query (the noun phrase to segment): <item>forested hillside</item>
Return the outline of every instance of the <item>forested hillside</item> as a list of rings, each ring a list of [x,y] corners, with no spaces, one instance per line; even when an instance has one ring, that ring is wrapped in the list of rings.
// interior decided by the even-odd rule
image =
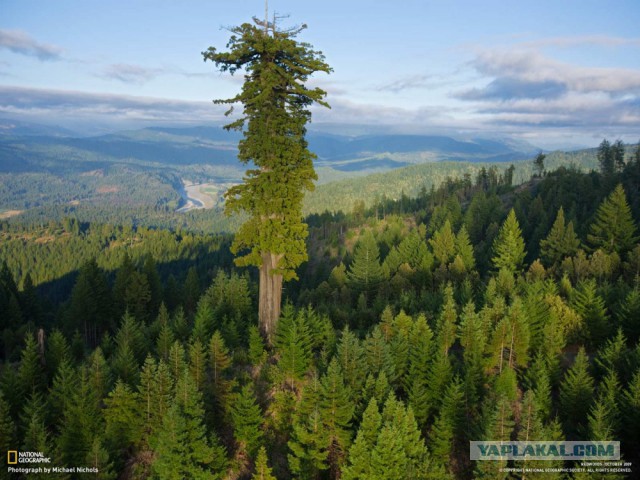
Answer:
[[[130,224],[153,228],[184,229],[199,233],[236,231],[243,219],[224,216],[217,200],[228,187],[241,181],[243,172],[236,162],[238,135],[215,127],[167,128],[157,127],[86,138],[55,135],[46,136],[38,129],[34,135],[0,133],[0,217],[24,225],[44,225],[51,220],[61,223],[68,216],[86,223]],[[446,178],[474,178],[483,171],[493,180],[509,169],[512,161],[514,168],[509,175],[514,185],[529,179],[534,172],[532,146],[487,139],[458,140],[448,137],[409,135],[377,135],[352,137],[314,133],[309,139],[312,150],[318,154],[315,164],[319,177],[316,190],[305,197],[304,214],[341,211],[348,212],[361,200],[368,206],[380,200],[417,196],[421,190],[439,186]],[[196,210],[176,212],[184,203],[183,182],[208,183],[215,191],[213,213]],[[550,152],[545,161],[548,171],[564,165],[587,171],[598,166],[596,149],[573,152]],[[632,146],[627,146],[627,156],[632,154]]]
[[[387,479],[511,479],[502,468],[520,462],[470,462],[469,440],[621,440],[623,460],[632,461],[635,474],[640,466],[640,214],[640,148],[626,151],[622,164],[601,162],[602,173],[554,167],[548,156],[544,175],[479,165],[430,183],[407,169],[416,186],[400,183],[384,197],[354,182],[353,207],[347,203],[309,215],[308,260],[298,271],[299,280],[285,285],[286,305],[278,324],[273,347],[267,347],[257,327],[257,279],[254,272],[231,266],[230,237],[82,222],[74,218],[25,227],[4,220],[0,225],[0,311],[3,361],[0,372],[0,450],[44,451],[61,464],[98,467],[96,478]],[[546,472],[526,478],[594,478],[581,473]],[[555,467],[574,466],[557,461],[537,463]],[[515,187],[517,174],[526,182]]]

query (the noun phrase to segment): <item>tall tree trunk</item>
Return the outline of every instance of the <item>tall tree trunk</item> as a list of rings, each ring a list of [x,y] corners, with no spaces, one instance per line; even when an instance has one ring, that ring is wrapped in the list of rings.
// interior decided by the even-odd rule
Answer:
[[[272,345],[277,322],[279,318],[281,310],[281,303],[283,280],[282,274],[274,274],[273,271],[276,267],[283,256],[282,254],[273,254],[268,252],[262,254],[262,264],[260,268],[259,303],[259,320],[261,329],[269,345]]]

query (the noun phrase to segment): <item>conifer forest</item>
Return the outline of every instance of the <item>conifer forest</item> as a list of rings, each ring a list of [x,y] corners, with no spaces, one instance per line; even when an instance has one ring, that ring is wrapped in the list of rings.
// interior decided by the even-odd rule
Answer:
[[[372,194],[366,187],[373,177],[356,177],[309,197],[318,178],[306,132],[313,110],[331,106],[332,98],[308,79],[333,73],[323,54],[300,40],[307,25],[282,30],[275,17],[230,28],[228,45],[209,48],[201,54],[215,75],[234,75],[240,79],[238,96],[214,102],[236,107],[224,129],[237,132],[238,161],[245,174],[222,194],[223,207],[181,215],[194,221],[177,224],[175,191],[152,188],[167,199],[146,209],[142,222],[121,213],[137,204],[125,202],[82,217],[69,208],[51,216],[0,217],[0,478],[121,479],[337,480],[606,479],[640,478],[640,145],[604,139],[598,148],[583,154],[593,161],[588,167],[540,152],[521,162],[477,165],[471,171],[447,166],[428,184],[419,179],[398,194]],[[600,474],[581,469],[579,460],[471,460],[470,441],[619,441],[623,469]],[[64,467],[41,476],[11,471],[11,452],[41,452],[51,463],[19,463],[22,468]],[[389,184],[404,177],[392,172],[386,177]]]

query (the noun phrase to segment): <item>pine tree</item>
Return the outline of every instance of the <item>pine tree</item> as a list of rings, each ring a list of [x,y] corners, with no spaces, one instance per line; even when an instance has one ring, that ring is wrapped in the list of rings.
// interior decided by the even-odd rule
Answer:
[[[304,315],[302,311],[296,313],[294,309],[291,305],[286,305],[283,311],[282,317],[278,324],[275,336],[275,347],[280,356],[278,367],[284,377],[284,381],[293,389],[296,383],[302,379],[311,365],[311,340],[307,323]]]
[[[321,378],[320,401],[320,411],[324,429],[328,437],[329,463],[335,473],[342,464],[351,441],[351,422],[354,411],[354,407],[351,401],[351,392],[345,385],[341,370],[337,360],[333,358],[325,375]]]
[[[211,374],[211,391],[214,401],[223,411],[227,411],[230,391],[231,387],[231,383],[227,378],[227,374],[232,362],[227,348],[219,331],[215,331],[210,340],[209,345],[209,367]]]
[[[49,334],[48,338],[47,347],[45,351],[45,355],[47,367],[47,371],[51,379],[54,376],[60,364],[64,361],[70,361],[70,349],[67,341],[63,334],[57,328]]]
[[[240,446],[240,450],[246,452],[250,457],[254,457],[262,443],[263,433],[261,427],[263,421],[261,409],[256,402],[255,394],[251,385],[248,384],[243,387],[239,393],[235,395],[231,413],[234,430],[234,435]]]
[[[106,423],[105,432],[105,441],[113,452],[118,452],[120,455],[133,445],[138,445],[143,435],[143,430],[145,427],[145,417],[141,416],[141,412],[145,415],[146,411],[140,408],[140,401],[144,401],[137,392],[132,391],[129,385],[119,380],[113,389],[105,400],[104,418]]]
[[[637,320],[640,316],[640,289],[637,285],[634,289],[630,290],[621,306],[619,313],[620,324],[622,325],[625,335],[631,344],[637,343],[640,339],[640,324]]]
[[[445,289],[444,294],[444,304],[441,312],[438,318],[435,332],[437,348],[441,349],[446,354],[454,344],[457,334],[457,318],[456,305],[451,284],[448,284]]]
[[[265,350],[264,342],[260,334],[258,327],[254,325],[249,326],[248,356],[250,363],[254,366],[261,366],[267,361],[267,353]]]
[[[185,360],[186,354],[184,347],[180,341],[176,340],[172,346],[169,353],[168,367],[174,381],[177,382],[180,378],[184,369],[185,369],[187,365]]]
[[[366,231],[362,236],[355,248],[353,260],[347,272],[347,277],[349,284],[356,292],[364,294],[368,304],[384,278],[384,274],[379,259],[380,253],[375,239],[370,231]]]
[[[588,243],[594,250],[601,249],[605,252],[610,254],[615,252],[622,256],[633,247],[638,238],[635,234],[636,228],[629,206],[627,202],[625,192],[621,184],[618,185],[612,193],[601,203],[595,215],[595,219],[590,228],[590,232],[587,236]]]
[[[447,219],[444,224],[433,236],[429,241],[430,244],[433,250],[436,261],[441,265],[447,265],[454,257],[456,253],[456,238],[451,227],[449,220]]]
[[[167,310],[163,302],[160,307],[158,318],[160,329],[156,343],[156,352],[161,360],[167,361],[169,356],[170,349],[175,340],[175,338],[171,328]]]
[[[117,477],[116,473],[112,471],[112,464],[110,461],[108,451],[103,447],[99,437],[96,436],[89,451],[86,456],[84,465],[90,468],[94,468],[98,471],[93,478],[97,480],[115,480]]]
[[[10,410],[9,405],[4,398],[2,391],[0,391],[0,447],[2,454],[0,457],[0,473],[7,476],[2,478],[10,478],[6,470],[7,464],[7,452],[10,450],[18,450],[17,435],[15,424],[10,415]]]
[[[210,302],[208,302],[204,296],[198,303],[196,314],[194,320],[194,325],[191,337],[193,340],[197,339],[204,343],[209,339],[213,332],[215,325],[214,312]]]
[[[580,246],[580,242],[574,230],[572,221],[565,225],[564,211],[561,205],[558,211],[556,219],[547,237],[540,242],[541,255],[547,266],[551,266],[558,265],[565,257],[569,257],[575,254]]]
[[[594,389],[593,380],[588,371],[588,360],[585,351],[581,348],[576,358],[574,363],[566,374],[564,379],[560,387],[560,405],[564,414],[565,424],[565,430],[569,436],[574,438],[582,433],[586,433],[587,423],[587,415],[592,402]]]
[[[466,272],[472,272],[475,268],[475,261],[474,248],[469,237],[466,227],[463,224],[456,236],[455,247],[456,255],[459,256],[464,266]]]
[[[621,405],[621,413],[624,420],[622,427],[623,435],[622,440],[626,440],[626,444],[637,445],[640,440],[640,369],[637,369],[628,386],[622,394]]]
[[[625,147],[623,142],[619,139],[614,142],[614,143],[611,147],[611,154],[613,161],[615,170],[619,172],[623,171],[625,166]]]
[[[305,26],[291,30],[280,30],[266,19],[258,27],[247,23],[231,29],[233,35],[228,44],[230,52],[218,52],[213,46],[203,53],[204,59],[212,61],[221,71],[233,73],[242,68],[247,72],[241,93],[230,99],[215,101],[232,105],[238,102],[243,104],[243,116],[224,128],[240,130],[247,124],[243,139],[239,144],[239,159],[245,164],[251,161],[257,167],[247,171],[245,182],[229,189],[226,194],[225,211],[229,213],[243,211],[249,214],[249,218],[236,233],[232,249],[235,254],[246,249],[248,253],[236,259],[236,265],[260,267],[259,317],[262,330],[270,343],[280,314],[282,282],[296,278],[295,269],[307,259],[305,240],[308,233],[306,224],[302,222],[302,202],[305,192],[313,189],[316,176],[312,162],[315,157],[309,150],[305,138],[306,124],[310,119],[309,107],[315,103],[328,107],[324,99],[326,92],[318,88],[308,89],[304,84],[314,72],[331,72],[321,52],[314,51],[309,44],[296,42],[295,37]]]
[[[386,402],[382,414],[382,427],[378,436],[376,444],[371,453],[371,478],[390,479],[397,478],[425,478],[428,460],[426,446],[420,437],[420,433],[411,408],[407,409],[391,394]],[[434,478],[449,479],[448,474],[434,466]]]
[[[336,356],[340,365],[346,384],[354,394],[358,394],[362,389],[366,375],[365,373],[364,350],[358,337],[346,326],[338,343]]]
[[[22,388],[25,394],[27,395],[34,391],[40,391],[45,387],[46,381],[43,370],[42,361],[37,343],[34,337],[31,333],[27,333],[25,337],[25,346],[21,354],[20,366],[18,371]]]
[[[546,157],[546,155],[541,152],[540,151],[534,160],[534,167],[537,172],[537,177],[541,178],[543,174],[544,168],[544,161]]]
[[[598,346],[602,340],[606,338],[610,332],[609,318],[605,307],[605,303],[601,296],[597,293],[595,280],[590,279],[580,283],[573,293],[572,304],[573,309],[583,318],[586,329],[585,335],[589,345],[594,346]]]
[[[208,362],[206,349],[199,339],[195,339],[189,347],[189,371],[197,388],[201,390],[204,385],[206,373],[206,366]]]
[[[37,451],[46,452],[52,449],[49,436],[46,425],[47,417],[47,406],[43,396],[39,393],[35,393],[30,395],[28,400],[21,415],[21,423],[23,427],[24,434],[22,446],[22,450],[27,451]]]
[[[349,450],[348,465],[342,470],[342,478],[345,480],[353,480],[370,478],[371,474],[371,455],[377,441],[381,426],[381,416],[378,409],[377,401],[374,396],[370,401],[363,415],[362,420],[354,444]]]
[[[95,396],[90,384],[88,372],[85,368],[81,368],[78,377],[78,382],[64,408],[60,421],[60,433],[57,439],[57,449],[61,463],[69,465],[81,465],[91,445],[94,434],[103,428],[102,419]]]
[[[493,250],[494,256],[492,259],[494,266],[497,270],[504,269],[512,273],[520,272],[522,270],[524,259],[526,255],[525,246],[520,227],[513,208],[511,209],[498,234],[493,244]]]
[[[266,451],[264,447],[260,447],[257,457],[256,461],[254,474],[252,475],[251,480],[277,480],[268,464],[268,461]]]
[[[160,276],[157,270],[156,263],[152,255],[147,255],[141,271],[146,277],[149,288],[150,298],[148,306],[148,313],[152,316],[156,315],[162,301],[162,284]]]
[[[201,294],[201,289],[200,280],[196,268],[193,266],[189,268],[184,284],[184,309],[189,313],[193,313],[195,309]]]
[[[451,474],[451,458],[455,457],[454,452],[454,443],[462,424],[462,418],[464,410],[464,394],[462,385],[459,379],[455,378],[448,386],[444,393],[442,404],[438,415],[433,425],[429,438],[429,444],[432,460],[436,465],[446,467]]]
[[[289,448],[288,460],[290,471],[304,479],[311,479],[317,476],[317,472],[328,469],[327,463],[329,442],[328,433],[324,427],[320,407],[320,400],[321,386],[318,378],[314,376],[305,387],[302,392],[301,398],[294,412],[291,437],[287,444]]]
[[[96,407],[100,407],[103,398],[106,396],[112,385],[113,380],[111,371],[100,347],[97,347],[90,356],[88,362],[88,371],[90,387],[94,393],[94,396],[97,402]]]
[[[615,166],[613,154],[610,142],[604,138],[598,148],[597,156],[600,164],[601,173],[608,176],[613,174],[615,171]]]
[[[175,390],[175,395],[173,404],[165,415],[162,428],[158,436],[156,450],[157,455],[152,465],[154,478],[172,480],[188,478],[197,479],[221,478],[221,472],[212,470],[216,450],[211,445],[206,435],[206,431],[202,421],[204,413],[201,396],[195,386],[186,368],[182,373]]]
[[[510,402],[504,398],[499,398],[487,405],[484,412],[483,431],[479,438],[489,438],[493,441],[510,441],[512,432],[514,427],[513,414],[513,408]],[[506,479],[508,475],[504,469],[507,463],[506,460],[494,460],[490,461],[478,461],[475,466],[474,473],[474,478],[490,480],[502,480]]]

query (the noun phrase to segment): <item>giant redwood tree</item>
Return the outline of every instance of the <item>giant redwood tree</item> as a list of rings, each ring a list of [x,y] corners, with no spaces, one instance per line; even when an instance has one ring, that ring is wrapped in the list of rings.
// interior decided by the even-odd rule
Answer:
[[[329,107],[324,100],[327,93],[319,88],[308,89],[304,84],[314,72],[331,72],[321,52],[313,50],[310,44],[298,42],[295,38],[306,26],[289,30],[276,29],[275,22],[259,21],[254,18],[257,25],[246,23],[232,29],[226,52],[220,52],[213,46],[203,53],[204,59],[212,61],[220,71],[232,74],[243,68],[246,73],[242,90],[234,98],[214,100],[216,104],[243,104],[243,115],[223,128],[243,131],[238,156],[241,162],[255,166],[246,171],[244,182],[229,189],[226,194],[225,213],[245,212],[250,216],[236,234],[232,249],[238,266],[257,266],[260,270],[259,316],[261,327],[268,340],[272,339],[280,312],[283,281],[296,278],[295,268],[307,259],[305,240],[308,232],[302,216],[302,203],[305,192],[313,189],[316,176],[313,164],[314,154],[310,152],[305,138],[306,126],[312,116],[308,108],[314,103]],[[234,111],[232,106],[226,115]]]

